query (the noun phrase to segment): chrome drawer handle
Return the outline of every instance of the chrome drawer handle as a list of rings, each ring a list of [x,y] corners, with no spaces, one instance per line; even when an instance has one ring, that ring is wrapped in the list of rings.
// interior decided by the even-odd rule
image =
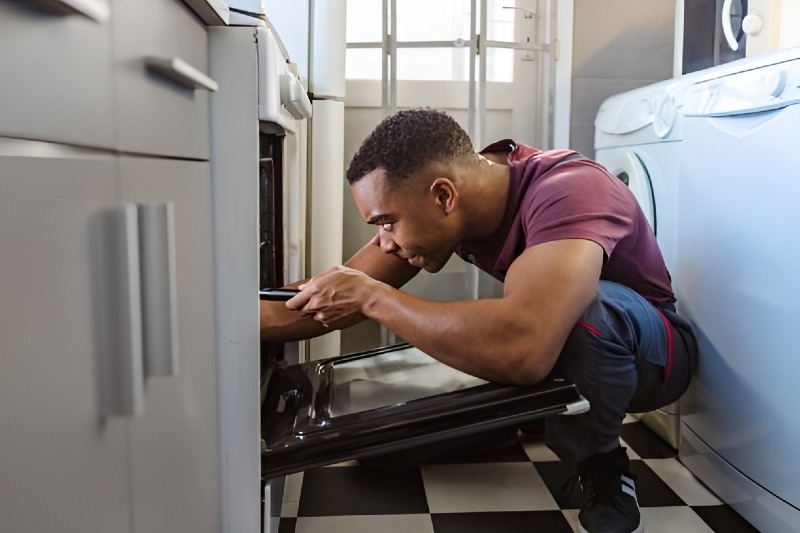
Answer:
[[[96,22],[101,23],[107,21],[110,15],[110,10],[106,0],[38,0],[40,4],[47,6],[67,14],[78,13]]]
[[[185,61],[178,57],[163,58],[159,57],[148,57],[144,60],[147,69],[191,89],[204,89],[215,93],[219,87],[217,82]]]
[[[102,363],[105,398],[103,413],[107,416],[129,416],[142,414],[144,410],[144,380],[141,311],[140,266],[137,206],[133,204],[124,204],[102,213],[99,247],[102,275],[98,277],[101,284],[99,293],[102,299],[101,328]]]
[[[174,218],[174,203],[166,203],[137,204],[140,261],[143,354],[145,377],[160,376],[177,376],[179,364],[178,355],[178,334],[176,260]]]

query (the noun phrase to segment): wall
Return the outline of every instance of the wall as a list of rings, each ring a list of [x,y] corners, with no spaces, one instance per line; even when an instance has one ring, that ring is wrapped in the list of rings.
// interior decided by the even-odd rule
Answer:
[[[675,2],[670,0],[574,0],[573,50],[572,61],[572,94],[570,120],[570,147],[589,157],[594,157],[594,120],[600,105],[607,97],[672,77],[673,65]]]

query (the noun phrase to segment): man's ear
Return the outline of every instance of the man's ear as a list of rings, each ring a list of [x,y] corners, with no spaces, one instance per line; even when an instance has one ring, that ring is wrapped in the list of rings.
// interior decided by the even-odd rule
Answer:
[[[437,206],[438,206],[443,210],[445,214],[450,214],[456,208],[458,201],[458,192],[454,183],[450,179],[443,177],[435,178],[430,187],[430,191],[433,195]]]

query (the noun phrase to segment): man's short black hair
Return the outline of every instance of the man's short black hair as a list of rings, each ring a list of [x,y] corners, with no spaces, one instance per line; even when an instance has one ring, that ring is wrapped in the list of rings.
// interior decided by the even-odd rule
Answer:
[[[474,155],[474,150],[469,136],[452,117],[441,111],[429,108],[414,108],[406,110],[402,110],[384,119],[363,142],[361,146],[352,159],[346,174],[348,182],[352,184],[379,167],[386,171],[386,179],[394,183],[426,168],[433,163],[442,163],[447,164],[464,157]]]

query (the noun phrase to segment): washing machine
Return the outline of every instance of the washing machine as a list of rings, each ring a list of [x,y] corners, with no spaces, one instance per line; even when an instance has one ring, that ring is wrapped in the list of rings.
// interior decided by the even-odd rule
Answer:
[[[695,376],[681,403],[680,460],[715,493],[762,532],[800,531],[800,415],[800,342],[796,333],[800,322],[800,249],[800,174],[797,161],[800,132],[800,48],[738,61],[706,73],[686,90],[682,126],[683,138],[679,168],[677,216],[675,273],[679,312],[693,323],[698,336],[699,356]]]
[[[630,187],[643,210],[655,234],[668,268],[673,277],[673,285],[677,284],[674,274],[676,259],[676,221],[678,190],[678,177],[682,135],[682,117],[680,110],[686,89],[695,75],[691,74],[643,87],[610,97],[601,104],[595,122],[595,159]],[[677,402],[656,411],[637,415],[652,430],[676,449],[679,444],[679,410]]]

